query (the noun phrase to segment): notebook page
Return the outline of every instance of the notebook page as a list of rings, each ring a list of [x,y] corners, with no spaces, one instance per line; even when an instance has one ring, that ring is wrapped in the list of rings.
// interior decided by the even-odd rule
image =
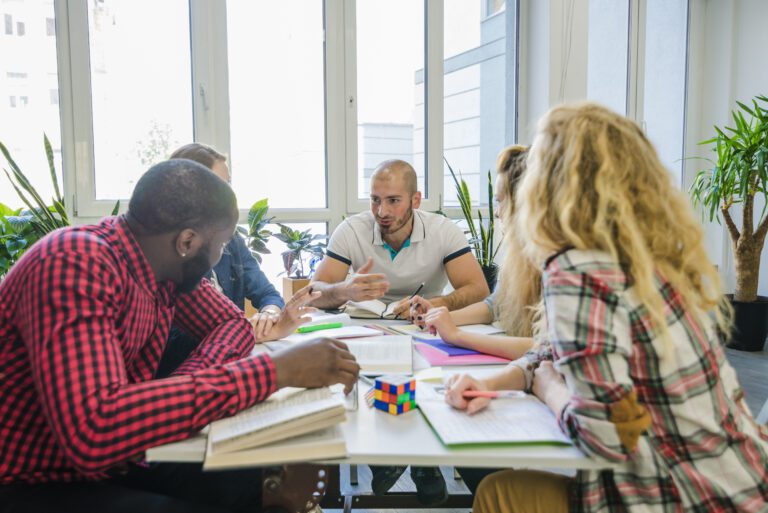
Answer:
[[[410,336],[388,335],[344,340],[360,366],[363,373],[378,373],[399,372],[408,373],[412,372],[412,345]]]
[[[443,394],[439,393],[431,385],[417,386],[417,404],[445,445],[460,444],[524,443],[552,442],[570,445],[570,441],[560,430],[554,416],[547,406],[532,395],[522,399],[499,399],[491,401],[487,408],[471,416],[462,411],[455,409],[445,402]]]

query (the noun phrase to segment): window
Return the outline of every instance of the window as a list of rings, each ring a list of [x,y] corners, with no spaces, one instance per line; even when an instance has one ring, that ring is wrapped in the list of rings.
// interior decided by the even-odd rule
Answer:
[[[266,247],[272,252],[262,256],[262,263],[260,267],[278,292],[282,292],[282,278],[286,276],[282,257],[282,253],[287,250],[287,246],[276,238],[270,237]],[[284,223],[294,230],[305,230],[310,229],[313,235],[328,235],[328,228],[326,223]],[[269,225],[266,227],[274,233],[279,233],[279,226],[275,225]],[[308,269],[310,262],[306,260],[304,260],[305,269]]]
[[[50,104],[53,105],[59,105],[59,93],[58,89],[51,89],[49,90],[50,100]]]
[[[514,37],[514,28],[504,12],[488,17],[483,17],[483,1],[452,0],[445,2],[444,49],[443,154],[448,163],[467,183],[473,201],[487,205],[487,173],[489,169],[495,176],[495,163],[498,152],[512,140],[513,134],[507,134],[507,118],[506,99],[516,87],[511,74],[507,74],[506,37]],[[454,183],[446,164],[444,170],[443,189],[444,205],[458,206]],[[499,12],[503,3],[488,1],[489,12]]]
[[[20,96],[19,99],[19,105],[20,107],[24,107],[28,106],[29,101],[28,96]]]
[[[88,5],[90,74],[92,97],[94,174],[95,178],[95,198],[110,200],[129,197],[137,180],[151,165],[165,159],[179,145],[193,140],[188,2],[184,0],[156,2],[152,0],[136,0],[129,2],[108,0]],[[137,32],[148,36],[136,37]],[[148,37],[153,33],[162,37]]]
[[[12,35],[13,33],[13,18],[12,16],[8,14],[4,14],[4,31],[6,35]]]
[[[600,103],[621,114],[627,114],[629,50],[629,19],[630,9],[629,0],[589,0],[588,23],[589,28],[588,37],[587,98]]]
[[[326,194],[323,2],[308,0],[296,2],[254,2],[250,0],[229,0],[227,4],[227,21],[229,76],[230,163],[233,184],[241,208],[247,208],[261,198],[268,197],[271,208],[326,208]]]
[[[409,0],[365,0],[356,3],[356,22],[357,142],[358,162],[357,167],[358,199],[368,199],[370,191],[370,177],[377,164],[387,159],[402,159],[412,164],[417,173],[419,190],[428,193],[425,187],[424,128],[424,2]]]
[[[9,104],[11,108],[16,108],[17,106],[17,100],[16,96],[12,95],[9,98]]]
[[[50,18],[46,18],[46,36],[55,36],[55,22],[54,18],[48,17]]]
[[[20,36],[24,36],[25,34],[25,23],[23,22],[17,22],[17,35]]]
[[[643,129],[656,148],[660,158],[667,168],[682,180],[685,116],[688,22],[688,0],[648,0],[646,4],[644,74],[642,110]],[[664,80],[657,79],[664,76]]]

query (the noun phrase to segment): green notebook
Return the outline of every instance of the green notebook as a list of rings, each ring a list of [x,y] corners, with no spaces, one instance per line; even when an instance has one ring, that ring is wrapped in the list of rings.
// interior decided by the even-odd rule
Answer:
[[[471,446],[546,445],[565,446],[572,445],[569,439],[562,433],[553,414],[548,407],[533,395],[529,395],[525,398],[494,399],[486,409],[471,416],[462,411],[455,409],[446,403],[443,395],[437,388],[425,383],[420,383],[417,387],[416,401],[419,408],[444,445],[452,447]]]

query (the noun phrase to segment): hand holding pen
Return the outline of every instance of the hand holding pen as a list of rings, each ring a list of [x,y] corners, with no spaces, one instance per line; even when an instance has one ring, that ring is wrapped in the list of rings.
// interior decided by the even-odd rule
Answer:
[[[397,307],[392,311],[395,315],[395,319],[404,319],[412,321],[413,320],[412,309],[412,301],[417,297],[418,293],[422,290],[426,283],[422,282],[411,296],[403,299],[399,302]],[[406,317],[404,314],[406,311],[408,314]]]

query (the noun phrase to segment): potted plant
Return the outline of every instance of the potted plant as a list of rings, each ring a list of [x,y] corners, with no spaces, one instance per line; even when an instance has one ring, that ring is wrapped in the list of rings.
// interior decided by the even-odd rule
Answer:
[[[249,247],[255,259],[261,264],[262,262],[261,254],[270,254],[271,252],[267,247],[267,242],[273,233],[265,227],[272,222],[275,217],[267,217],[268,207],[268,199],[261,199],[252,205],[248,214],[248,230],[237,227],[247,238]]]
[[[313,273],[315,264],[323,258],[326,246],[326,242],[318,242],[327,239],[327,235],[312,235],[309,229],[302,231],[293,229],[281,223],[276,223],[280,228],[280,232],[271,235],[287,245],[287,250],[281,253],[286,275],[283,279],[283,296],[287,301],[297,291],[309,283],[309,279]]]
[[[489,169],[487,176],[488,210],[487,218],[484,220],[481,209],[477,209],[477,221],[474,220],[472,213],[472,203],[468,187],[464,179],[459,179],[448,161],[444,159],[453,179],[458,200],[463,214],[468,226],[469,242],[475,256],[481,267],[490,291],[494,290],[497,278],[498,269],[495,258],[498,248],[494,243],[494,222],[493,203],[494,195],[492,174]]]
[[[768,298],[758,295],[758,284],[760,259],[768,228],[768,218],[765,205],[768,199],[768,96],[757,96],[750,107],[738,101],[739,110],[731,111],[735,127],[714,128],[717,135],[699,144],[712,145],[716,158],[711,169],[702,170],[697,175],[691,188],[694,204],[702,204],[711,222],[722,215],[732,243],[736,281],[732,302],[735,314],[734,329],[729,347],[752,351],[762,350],[768,333]],[[732,206],[741,204],[741,227],[737,226],[733,218]],[[757,216],[754,209],[756,197],[761,198],[764,205]]]

